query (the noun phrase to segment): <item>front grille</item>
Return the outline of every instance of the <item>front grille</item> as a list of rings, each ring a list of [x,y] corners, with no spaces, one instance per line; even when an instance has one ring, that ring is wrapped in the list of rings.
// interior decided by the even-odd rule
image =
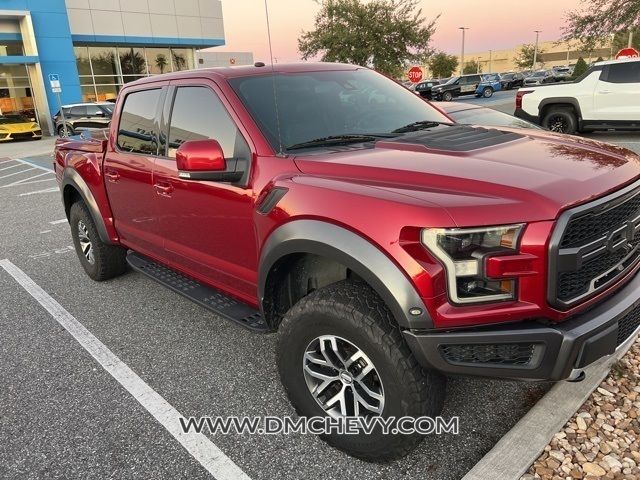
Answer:
[[[30,132],[26,132],[28,133],[15,133],[11,134],[11,136],[12,138],[17,140],[20,139],[28,139],[33,138],[33,134]]]
[[[640,198],[640,189],[635,185],[614,194],[564,212],[558,222],[551,241],[549,263],[549,300],[550,304],[561,309],[566,309],[593,296],[612,284],[633,268],[640,259]]]
[[[452,344],[448,345],[440,345],[439,349],[442,356],[449,364],[485,364],[519,366],[527,366],[531,361],[534,354],[534,344]]]
[[[618,322],[617,345],[618,347],[627,340],[640,326],[640,306],[637,306],[629,312],[621,319]]]

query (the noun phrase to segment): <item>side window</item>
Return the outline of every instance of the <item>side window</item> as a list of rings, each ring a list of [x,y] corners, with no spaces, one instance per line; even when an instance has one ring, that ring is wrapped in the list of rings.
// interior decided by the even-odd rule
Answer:
[[[81,117],[86,116],[86,107],[82,106],[75,106],[70,109],[70,115],[74,117]]]
[[[612,83],[640,83],[640,61],[634,61],[634,62],[614,64],[610,64],[608,75],[606,81]]]
[[[102,110],[96,105],[87,105],[86,110],[86,111],[87,116],[93,117],[98,116],[103,114]]]
[[[175,158],[177,149],[186,141],[193,140],[214,139],[221,145],[225,158],[229,159],[241,157],[247,158],[249,149],[244,139],[215,92],[206,87],[181,87],[177,89],[170,123],[168,157]]]
[[[118,147],[123,151],[134,153],[157,155],[158,146],[156,138],[154,121],[158,104],[161,94],[161,89],[155,89],[135,92],[128,94],[125,101],[120,117],[120,121],[117,140]]]

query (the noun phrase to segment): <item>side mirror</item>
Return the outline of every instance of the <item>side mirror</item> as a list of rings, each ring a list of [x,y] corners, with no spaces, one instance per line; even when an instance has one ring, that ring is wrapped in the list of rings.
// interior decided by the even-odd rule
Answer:
[[[179,177],[183,179],[234,182],[241,180],[244,171],[228,170],[223,151],[219,143],[215,140],[211,139],[205,140],[192,140],[184,142],[176,151],[176,159]]]

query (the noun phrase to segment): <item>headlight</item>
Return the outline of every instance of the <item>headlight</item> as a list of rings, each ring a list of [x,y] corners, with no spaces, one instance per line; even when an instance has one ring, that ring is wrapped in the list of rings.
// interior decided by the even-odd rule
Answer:
[[[487,278],[484,273],[484,259],[489,256],[501,254],[516,254],[518,240],[523,228],[523,224],[503,226],[467,229],[423,229],[422,234],[422,242],[444,265],[446,272],[448,290],[451,300],[455,303],[473,303],[516,299],[516,281],[512,279],[504,280],[492,280]]]

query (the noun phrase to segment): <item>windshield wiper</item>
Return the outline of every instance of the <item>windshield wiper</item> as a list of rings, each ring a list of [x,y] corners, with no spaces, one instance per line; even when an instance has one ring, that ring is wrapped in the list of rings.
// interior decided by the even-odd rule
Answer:
[[[287,145],[286,150],[291,150],[315,147],[320,146],[336,145],[352,143],[369,142],[373,141],[379,138],[391,138],[398,135],[386,134],[379,134],[349,134],[337,135],[319,138],[288,146]]]
[[[403,133],[417,131],[421,130],[435,127],[441,125],[445,125],[450,126],[454,124],[450,123],[451,122],[426,121],[422,121],[414,122],[404,126],[392,131],[392,133]]]

